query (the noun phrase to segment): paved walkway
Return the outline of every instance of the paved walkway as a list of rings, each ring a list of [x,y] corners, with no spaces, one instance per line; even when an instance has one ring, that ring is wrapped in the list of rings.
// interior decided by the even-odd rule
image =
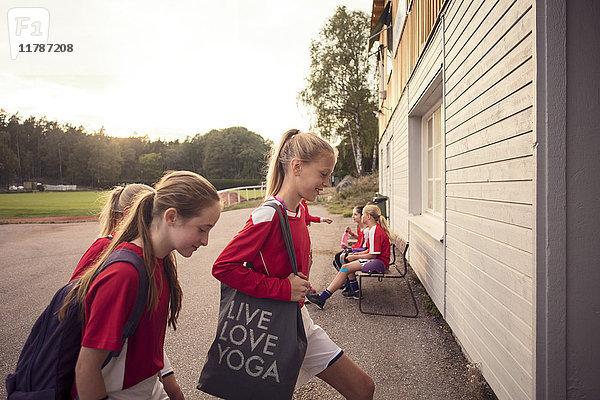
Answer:
[[[357,301],[345,299],[338,293],[327,304],[325,311],[308,304],[313,320],[324,327],[331,337],[376,381],[375,398],[383,400],[398,399],[485,399],[467,377],[467,364],[451,334],[442,322],[430,316],[422,304],[421,289],[417,288],[419,315],[416,319],[363,315],[359,313]],[[0,377],[14,369],[20,350],[33,323],[56,289],[68,280],[80,256],[98,234],[98,222],[61,224],[0,225],[0,268],[3,278],[0,282]],[[180,315],[178,330],[167,332],[166,348],[187,399],[203,399],[212,398],[194,389],[208,348],[215,335],[219,293],[219,283],[209,274],[212,263],[229,240],[242,226],[251,210],[237,210],[224,213],[211,234],[209,246],[201,249],[189,259],[179,259],[179,272],[184,292],[183,308]],[[314,288],[323,289],[332,278],[334,271],[331,265],[332,256],[337,251],[342,231],[352,220],[335,215],[333,224],[313,224],[310,229],[313,242],[314,262],[310,280]],[[295,399],[341,399],[340,395],[318,379],[314,379],[295,393]],[[387,293],[394,288],[374,282],[368,293],[382,293],[379,299],[368,296],[366,305],[406,307],[405,302],[388,303],[397,299]],[[326,216],[326,210],[319,206],[311,206],[311,214]],[[0,385],[0,398],[6,398],[5,387]],[[403,280],[392,280],[400,285]]]

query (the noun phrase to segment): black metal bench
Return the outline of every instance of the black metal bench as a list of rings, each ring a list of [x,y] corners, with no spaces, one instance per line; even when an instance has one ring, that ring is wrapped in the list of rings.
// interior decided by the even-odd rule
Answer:
[[[406,278],[408,267],[406,256],[409,243],[399,238],[391,245],[391,260],[388,268],[383,274],[379,273],[367,273],[360,271],[355,273],[358,278],[360,292],[359,299],[359,309],[361,313],[375,315],[406,317],[414,318],[418,316],[418,309],[415,297],[409,282]],[[364,310],[362,302],[363,294],[362,278],[376,278],[379,282],[383,282],[384,279],[404,279],[406,283],[411,296],[415,311],[414,314],[403,314],[368,311]],[[398,253],[398,259],[397,261],[396,253]]]

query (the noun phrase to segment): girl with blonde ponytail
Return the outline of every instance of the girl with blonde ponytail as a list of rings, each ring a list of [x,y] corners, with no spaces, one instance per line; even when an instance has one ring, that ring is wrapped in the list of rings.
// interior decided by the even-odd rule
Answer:
[[[124,219],[127,214],[134,203],[138,195],[154,191],[153,187],[143,184],[128,184],[128,185],[114,187],[109,193],[99,217],[101,228],[101,233],[99,238],[89,247],[81,258],[70,280],[73,280],[82,275],[85,270],[97,260],[100,255],[109,245],[119,225]]]
[[[360,295],[358,292],[358,285],[355,275],[356,271],[383,273],[388,268],[390,257],[390,244],[389,237],[391,234],[386,218],[382,215],[378,206],[371,204],[364,206],[362,212],[362,221],[366,226],[363,231],[368,248],[360,252],[349,253],[344,256],[342,261],[344,262],[333,280],[326,289],[320,294],[313,293],[308,296],[308,300],[323,310],[326,301],[340,288],[344,285],[347,279],[349,280],[350,290],[342,294],[346,297],[358,299]]]
[[[316,135],[292,129],[284,133],[278,146],[272,153],[267,176],[267,191],[266,202],[275,203],[288,217],[297,262],[298,276],[293,272],[275,209],[264,204],[252,212],[244,227],[231,240],[214,263],[212,272],[215,277],[229,287],[254,297],[301,303],[301,312],[308,345],[295,385],[299,387],[316,375],[341,393],[346,399],[373,399],[374,381],[359,367],[331,340],[323,329],[314,323],[304,305],[305,294],[310,285],[308,281],[309,268],[310,239],[307,227],[306,208],[300,205],[302,198],[313,202],[317,195],[327,186],[336,161],[335,153],[331,145]],[[252,269],[246,267],[247,263],[252,263]]]
[[[67,312],[71,303],[76,302],[84,325],[82,333],[82,345],[76,367],[74,395],[82,399],[142,399],[161,400],[168,399],[157,374],[163,367],[163,346],[167,324],[176,329],[177,318],[181,307],[182,291],[178,280],[174,250],[186,258],[201,246],[207,246],[210,231],[219,219],[221,207],[218,194],[212,184],[196,173],[185,171],[176,171],[165,174],[152,191],[148,191],[140,195],[105,252],[100,257],[81,277],[67,297],[61,312],[61,318]],[[148,278],[148,290],[147,307],[135,332],[125,343],[121,343],[122,328],[132,311],[138,292],[138,275],[136,269],[126,261],[112,264],[94,278],[95,273],[110,254],[116,249],[129,249],[143,258]],[[114,358],[102,369],[102,364],[110,351],[121,351],[120,355]]]

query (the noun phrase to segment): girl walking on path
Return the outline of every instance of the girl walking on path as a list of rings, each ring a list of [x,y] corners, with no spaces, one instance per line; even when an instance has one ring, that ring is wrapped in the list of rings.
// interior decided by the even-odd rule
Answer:
[[[81,258],[70,280],[71,281],[81,276],[101,255],[109,246],[120,224],[126,217],[138,196],[145,193],[154,192],[153,188],[144,184],[127,184],[129,185],[115,187],[108,195],[106,202],[102,210],[99,218],[101,225],[101,232],[100,236],[86,251]],[[164,366],[160,372],[161,377],[164,388],[170,400],[184,400],[184,395],[175,377],[174,370],[166,353],[164,355]]]
[[[86,271],[68,296],[60,313],[66,313],[71,302],[77,302],[84,323],[81,348],[75,371],[75,385],[72,395],[82,399],[140,399],[163,400],[168,398],[157,374],[163,367],[164,341],[167,324],[176,329],[177,318],[181,307],[182,291],[178,280],[174,249],[184,257],[189,257],[201,246],[207,246],[209,233],[219,219],[221,208],[218,195],[214,187],[198,174],[186,171],[174,171],[166,174],[156,185],[156,190],[147,192],[140,196],[113,240],[97,262]],[[130,249],[143,259],[148,277],[148,297],[147,306],[136,330],[125,343],[121,343],[123,327],[130,315],[137,297],[139,276],[135,268],[127,262],[118,262],[111,265],[92,280],[94,274],[111,252],[117,249]],[[120,355],[111,359],[104,369],[100,367],[111,351],[120,351]]]
[[[241,231],[236,234],[219,256],[213,266],[213,275],[225,284],[250,296],[303,303],[308,286],[310,239],[306,222],[305,208],[300,206],[302,198],[312,202],[328,183],[335,164],[335,154],[330,145],[314,134],[290,130],[284,134],[276,151],[272,154],[267,179],[267,200],[276,202],[288,216],[298,265],[298,277],[293,273],[275,210],[264,205],[254,210]],[[374,381],[359,367],[332,341],[321,327],[313,323],[305,306],[301,311],[308,344],[305,356],[296,385],[301,386],[314,376],[318,376],[337,390],[347,399],[373,399]],[[253,270],[243,265],[247,262],[252,262]]]
[[[307,299],[312,303],[323,309],[325,303],[337,290],[343,286],[348,277],[351,288],[346,297],[350,297],[358,299],[358,283],[355,276],[356,271],[384,273],[389,263],[390,255],[389,229],[385,217],[381,215],[380,209],[375,205],[368,205],[363,208],[362,220],[367,226],[364,230],[364,235],[368,243],[368,249],[362,252],[350,253],[346,254],[343,259],[344,263],[335,277],[328,287],[320,295],[315,293],[308,296]]]

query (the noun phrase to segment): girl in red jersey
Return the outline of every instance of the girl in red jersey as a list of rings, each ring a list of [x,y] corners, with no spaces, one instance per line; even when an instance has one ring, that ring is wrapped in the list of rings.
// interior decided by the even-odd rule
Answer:
[[[389,228],[385,217],[381,215],[380,209],[375,205],[368,205],[363,208],[362,220],[367,226],[364,230],[365,239],[368,241],[368,249],[362,252],[350,253],[344,256],[344,263],[335,277],[326,290],[319,294],[312,294],[307,297],[310,302],[323,309],[325,303],[339,288],[343,286],[347,277],[350,283],[350,292],[347,292],[346,297],[350,297],[358,299],[358,284],[354,273],[358,271],[383,273],[389,264],[390,255]]]
[[[129,185],[115,187],[108,195],[104,206],[100,214],[99,220],[101,225],[101,232],[100,236],[86,251],[78,263],[70,280],[71,281],[81,276],[98,258],[108,247],[118,227],[126,216],[140,194],[154,192],[153,188],[144,184],[127,184]],[[168,395],[170,400],[183,400],[184,396],[175,376],[174,371],[165,352],[164,357],[164,366],[160,373],[165,391]]]
[[[343,250],[337,253],[334,258],[333,265],[337,272],[339,271],[343,263],[343,257],[350,253],[361,252],[367,249],[367,243],[365,239],[363,231],[366,226],[362,221],[362,214],[363,206],[358,206],[353,209],[352,219],[357,225],[357,232],[353,233],[350,227],[346,227],[346,233],[357,239],[355,243],[349,246],[344,247],[344,243],[342,243]],[[351,291],[350,282],[347,277],[344,286],[343,292],[347,292]]]
[[[174,171],[166,174],[156,185],[156,190],[142,194],[138,199],[107,249],[96,263],[85,272],[65,301],[61,314],[67,311],[71,302],[77,302],[84,324],[82,335],[82,345],[76,367],[73,397],[78,395],[80,399],[140,399],[163,400],[168,398],[157,375],[163,367],[163,348],[166,328],[169,324],[175,329],[181,303],[182,291],[178,280],[174,249],[184,257],[189,257],[201,246],[207,245],[209,232],[219,219],[221,207],[218,194],[212,185],[198,174],[186,171]],[[136,270],[128,262],[113,263],[92,280],[93,275],[112,251],[122,248],[130,249],[144,259],[148,278],[148,301],[146,310],[135,332],[125,343],[121,343],[122,328],[132,311],[137,295],[139,278]],[[119,357],[112,358],[105,368],[101,367],[109,352],[121,350]]]
[[[315,134],[289,130],[283,136],[278,147],[272,154],[267,177],[267,200],[276,202],[288,216],[298,265],[298,277],[293,273],[275,210],[264,205],[254,210],[245,225],[226,246],[213,265],[213,275],[225,284],[251,296],[286,301],[303,302],[308,286],[310,241],[306,221],[305,208],[300,206],[302,198],[312,202],[328,183],[335,164],[335,155],[331,146]],[[302,385],[314,376],[318,376],[337,390],[347,399],[372,399],[374,388],[373,380],[352,361],[327,335],[324,330],[312,321],[306,307],[302,307],[302,316],[308,342],[307,350],[296,385]],[[252,262],[253,270],[244,266],[245,262]]]
[[[349,236],[354,238],[357,241],[349,247],[346,242],[342,244],[342,248],[347,249],[355,249],[364,247],[364,239],[363,230],[365,226],[362,222],[362,214],[363,206],[357,206],[353,208],[352,219],[357,225],[357,231],[355,234],[350,227],[351,226],[347,226],[345,232],[349,233]]]

